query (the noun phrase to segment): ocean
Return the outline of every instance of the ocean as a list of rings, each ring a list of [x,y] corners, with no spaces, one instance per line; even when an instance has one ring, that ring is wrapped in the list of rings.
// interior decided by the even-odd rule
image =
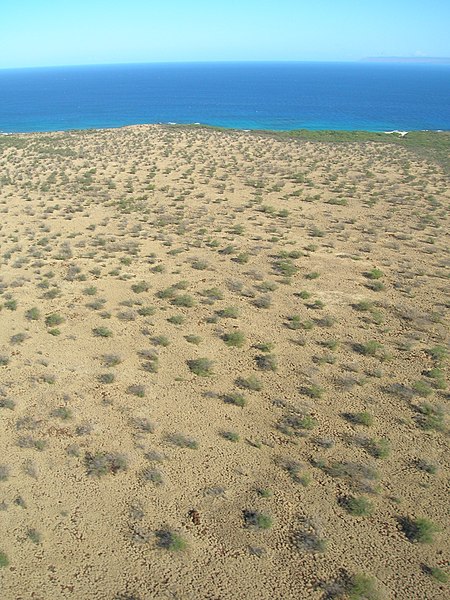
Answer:
[[[64,67],[0,70],[0,132],[25,132],[117,127],[145,123],[198,123],[229,128],[286,130],[299,129],[321,130],[327,129],[379,131],[402,130],[450,130],[450,65],[354,62],[350,63],[268,63],[181,63]]]

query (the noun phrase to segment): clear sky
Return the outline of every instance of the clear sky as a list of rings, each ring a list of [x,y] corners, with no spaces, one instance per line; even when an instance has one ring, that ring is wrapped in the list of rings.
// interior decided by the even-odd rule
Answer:
[[[61,65],[140,62],[241,60],[356,60],[369,56],[450,56],[450,0],[0,0],[0,68]]]

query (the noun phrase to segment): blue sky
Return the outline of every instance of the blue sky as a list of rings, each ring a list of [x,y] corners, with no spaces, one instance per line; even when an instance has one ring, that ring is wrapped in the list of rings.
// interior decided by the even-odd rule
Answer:
[[[450,56],[450,0],[133,0],[0,0],[0,68],[81,64],[144,62],[229,60],[356,60],[369,56]]]

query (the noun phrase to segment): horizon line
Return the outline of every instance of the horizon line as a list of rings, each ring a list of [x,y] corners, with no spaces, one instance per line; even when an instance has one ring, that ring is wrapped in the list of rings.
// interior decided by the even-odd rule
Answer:
[[[450,62],[450,57],[420,57],[390,56],[386,57],[380,56],[371,56],[354,59],[328,59],[324,60],[306,59],[239,59],[231,60],[227,59],[209,60],[172,60],[150,61],[115,62],[83,63],[57,64],[26,66],[20,66],[0,67],[0,71],[13,70],[66,68],[89,67],[155,65],[208,64],[227,64],[260,63],[323,63],[321,64],[336,63],[381,62],[393,62],[430,63],[434,61],[441,62]]]

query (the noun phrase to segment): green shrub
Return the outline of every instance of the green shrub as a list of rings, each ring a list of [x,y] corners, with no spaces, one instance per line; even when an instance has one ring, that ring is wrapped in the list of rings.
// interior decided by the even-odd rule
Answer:
[[[438,582],[443,584],[448,583],[449,579],[449,577],[447,573],[442,569],[438,567],[428,567],[427,571],[433,579],[434,579]]]
[[[132,291],[136,293],[140,293],[147,292],[150,288],[149,284],[145,281],[141,281],[131,286]]]
[[[156,311],[156,308],[152,306],[142,306],[144,307],[140,307],[137,311],[140,316],[144,316],[145,317],[154,315]]]
[[[242,388],[247,389],[254,391],[261,391],[262,387],[262,383],[256,376],[252,375],[247,378],[238,378],[236,382],[237,385]]]
[[[173,315],[167,319],[168,322],[175,325],[180,325],[184,323],[185,319],[183,315]]]
[[[214,363],[210,360],[206,358],[201,358],[197,359],[188,360],[187,362],[189,369],[195,374],[202,377],[210,377],[213,373],[213,365]]]
[[[347,587],[347,592],[349,600],[378,600],[380,596],[375,584],[375,580],[370,576],[363,574],[357,574],[351,578]]]
[[[6,553],[2,551],[0,551],[0,568],[3,568],[8,566],[9,565],[9,561],[8,557]]]
[[[99,337],[111,337],[114,333],[109,329],[105,327],[97,327],[92,329],[94,336]]]
[[[251,528],[262,530],[266,530],[271,528],[273,524],[272,516],[256,511],[245,510],[244,513],[244,522],[246,527]]]
[[[190,343],[195,345],[199,345],[202,341],[202,339],[200,336],[192,335],[189,335],[185,336],[186,341]]]
[[[259,369],[266,371],[277,371],[278,367],[277,357],[272,354],[263,354],[256,357],[256,361]]]
[[[227,440],[235,443],[239,441],[240,437],[238,433],[231,431],[224,431],[222,432],[221,433],[222,437]]]
[[[245,398],[242,394],[236,393],[232,393],[225,396],[225,402],[238,406],[242,408],[246,406],[247,402]]]
[[[33,307],[26,312],[26,318],[33,321],[38,320],[40,317],[40,312],[38,308],[37,307]]]
[[[344,505],[347,511],[351,514],[355,516],[369,516],[373,511],[373,504],[366,498],[362,496],[358,497],[351,496],[345,499]]]
[[[157,542],[158,547],[168,550],[172,552],[179,552],[184,550],[187,548],[187,544],[183,537],[177,533],[171,530],[165,529],[156,532]]]
[[[45,324],[48,326],[56,326],[61,324],[66,320],[60,314],[56,313],[51,313],[53,314],[48,315],[45,320]]]
[[[85,464],[88,474],[93,476],[100,477],[107,474],[114,474],[127,469],[127,460],[124,455],[116,453],[99,452],[95,454],[86,453],[85,458]]]
[[[218,315],[221,317],[226,318],[231,318],[235,319],[238,318],[239,314],[239,309],[236,307],[230,306],[218,311]]]
[[[418,518],[416,519],[406,518],[401,521],[402,527],[407,537],[411,542],[424,543],[432,543],[434,534],[441,530],[432,522],[426,518]]]
[[[172,300],[172,302],[171,302],[174,306],[188,308],[195,306],[195,302],[192,296],[185,294],[183,295],[175,296]]]
[[[311,384],[311,385],[304,388],[304,393],[311,398],[315,399],[319,399],[323,396],[324,390],[322,387],[316,384]]]
[[[377,280],[383,277],[385,275],[384,274],[381,270],[377,268],[373,268],[371,271],[366,274],[366,277],[371,280]]]
[[[445,428],[444,413],[442,408],[438,406],[434,406],[428,403],[422,403],[418,408],[420,414],[419,417],[419,424],[422,428],[426,430],[430,430],[443,431]]]
[[[183,434],[177,433],[167,437],[167,441],[168,441],[172,444],[177,446],[181,448],[196,449],[198,448],[198,442],[194,439]]]
[[[240,331],[234,331],[227,333],[223,336],[223,340],[224,340],[227,346],[241,348],[245,343],[246,339],[244,333]]]
[[[360,412],[352,414],[352,420],[354,423],[363,425],[369,427],[373,425],[373,416],[369,413],[365,411],[364,412]]]

